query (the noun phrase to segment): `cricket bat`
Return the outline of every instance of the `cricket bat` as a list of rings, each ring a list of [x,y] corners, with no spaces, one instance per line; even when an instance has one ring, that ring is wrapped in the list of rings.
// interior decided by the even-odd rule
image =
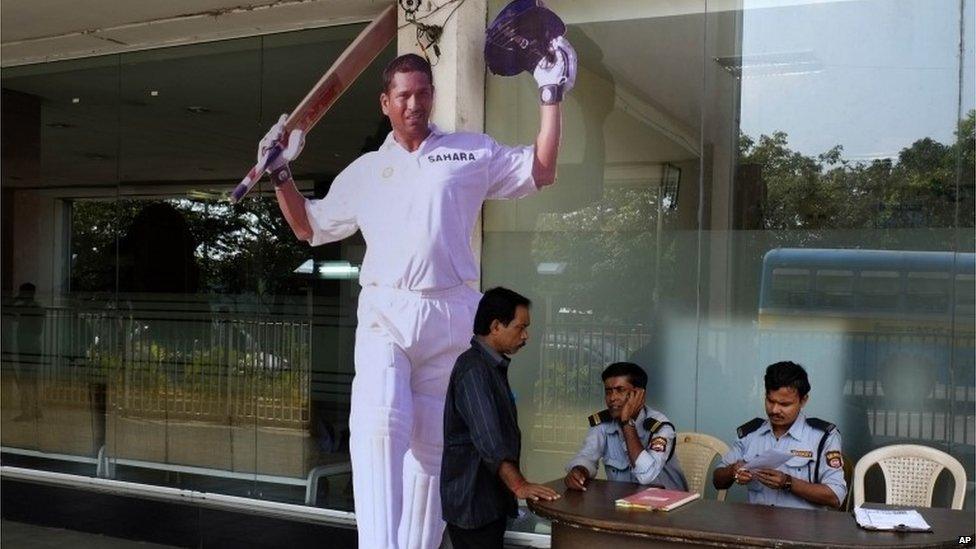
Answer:
[[[396,34],[396,3],[391,1],[389,6],[361,32],[324,74],[286,119],[283,135],[284,140],[294,129],[301,129],[307,134],[311,129],[392,40]],[[265,171],[267,164],[280,154],[286,144],[279,141],[247,174],[229,197],[231,203],[238,203],[261,178]]]

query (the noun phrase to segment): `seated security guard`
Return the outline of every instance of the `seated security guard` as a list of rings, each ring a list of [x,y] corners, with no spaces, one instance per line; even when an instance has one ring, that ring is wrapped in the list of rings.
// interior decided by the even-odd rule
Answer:
[[[661,485],[667,489],[687,490],[687,481],[674,457],[675,429],[666,416],[645,406],[645,391],[648,378],[644,370],[634,363],[619,362],[610,365],[602,373],[607,409],[589,417],[591,427],[578,454],[568,463],[565,483],[568,488],[585,491],[586,482],[596,475],[599,462],[603,458],[608,480]]]
[[[768,420],[756,418],[738,427],[738,438],[713,474],[713,484],[718,489],[726,489],[734,482],[748,485],[748,498],[750,503],[795,508],[839,507],[847,493],[841,453],[841,436],[834,424],[815,418],[808,418],[801,412],[808,400],[810,388],[807,374],[801,366],[792,362],[779,362],[768,366],[765,375],[765,408]],[[768,469],[742,470],[743,464],[771,448],[789,451],[793,457],[775,470]]]

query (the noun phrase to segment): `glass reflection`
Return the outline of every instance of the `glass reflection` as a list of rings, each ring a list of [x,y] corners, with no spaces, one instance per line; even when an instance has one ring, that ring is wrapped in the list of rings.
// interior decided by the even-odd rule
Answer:
[[[651,373],[647,398],[682,430],[704,432],[731,442],[737,425],[762,414],[762,372],[772,362],[792,359],[806,366],[815,391],[807,414],[838,423],[850,461],[875,447],[901,442],[935,446],[959,459],[971,473],[976,427],[973,363],[974,175],[973,27],[964,23],[974,2],[883,0],[842,2],[752,1],[736,6],[689,3],[686,9],[621,3],[619,9],[591,3],[552,2],[570,25],[569,36],[581,58],[577,87],[566,102],[559,182],[553,189],[520,204],[487,203],[484,217],[483,286],[511,286],[537,300],[535,360],[518,359],[512,373],[519,400],[529,475],[556,478],[588,428],[584,417],[601,408],[597,374],[610,361],[627,359],[640,363]],[[529,138],[534,92],[524,81],[489,78],[487,88],[488,131],[500,139],[513,142]]]
[[[58,471],[95,475],[105,438],[105,371],[91,355],[84,332],[87,324],[84,310],[68,291],[73,250],[69,240],[70,208],[53,195],[70,196],[97,185],[106,197],[114,197],[115,163],[118,156],[117,108],[119,71],[115,60],[101,58],[4,69],[2,97],[5,125],[2,148],[4,160],[2,229],[4,262],[2,410],[0,417],[4,464],[49,468]],[[111,297],[113,279],[102,297],[102,304]],[[105,265],[111,270],[115,257],[109,257]]]
[[[3,462],[124,480],[351,510],[352,503],[347,426],[358,265],[364,248],[360,240],[312,250],[295,240],[280,215],[269,188],[258,188],[243,205],[232,207],[222,198],[252,161],[257,140],[271,120],[294,105],[362,27],[355,25],[133,53],[75,62],[24,67],[3,72],[5,121],[17,122],[26,139],[4,141],[5,174],[4,181],[4,254],[15,266],[4,271],[2,410]],[[292,167],[301,186],[311,194],[323,195],[336,172],[386,134],[375,105],[379,69],[394,53],[390,48],[342,98],[308,143],[301,162]],[[39,288],[34,298],[13,286],[29,280]],[[336,277],[338,263],[347,267]]]

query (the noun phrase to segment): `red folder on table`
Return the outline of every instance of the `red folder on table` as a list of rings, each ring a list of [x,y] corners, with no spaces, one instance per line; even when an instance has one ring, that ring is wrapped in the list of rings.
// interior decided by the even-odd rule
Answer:
[[[647,510],[654,510],[669,511],[686,504],[699,498],[701,494],[695,493],[651,487],[624,498],[617,499],[615,503],[619,507],[631,508]]]

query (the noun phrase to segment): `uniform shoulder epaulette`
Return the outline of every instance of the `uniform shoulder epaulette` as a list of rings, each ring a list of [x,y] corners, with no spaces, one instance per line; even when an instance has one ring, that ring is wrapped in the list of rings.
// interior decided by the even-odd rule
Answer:
[[[755,418],[741,425],[736,430],[738,438],[743,438],[753,432],[757,430],[764,422],[764,420],[760,418]]]
[[[811,417],[806,419],[807,424],[812,427],[816,429],[820,430],[826,433],[829,433],[835,429],[836,429],[836,425],[825,420]]]
[[[606,423],[612,421],[612,416],[608,408],[600,411],[589,416],[588,419],[590,427],[593,427],[602,423]]]
[[[817,450],[814,474],[814,478],[817,482],[821,481],[820,471],[821,469],[821,455],[825,447],[826,442],[831,432],[836,429],[836,425],[827,421],[817,418],[810,418],[805,419],[808,425],[823,432],[819,442]]]
[[[668,426],[672,428],[672,430],[676,432],[677,430],[671,422],[667,421],[662,421],[658,420],[649,417],[645,419],[643,426],[649,434],[653,435],[657,433],[662,427]]]

